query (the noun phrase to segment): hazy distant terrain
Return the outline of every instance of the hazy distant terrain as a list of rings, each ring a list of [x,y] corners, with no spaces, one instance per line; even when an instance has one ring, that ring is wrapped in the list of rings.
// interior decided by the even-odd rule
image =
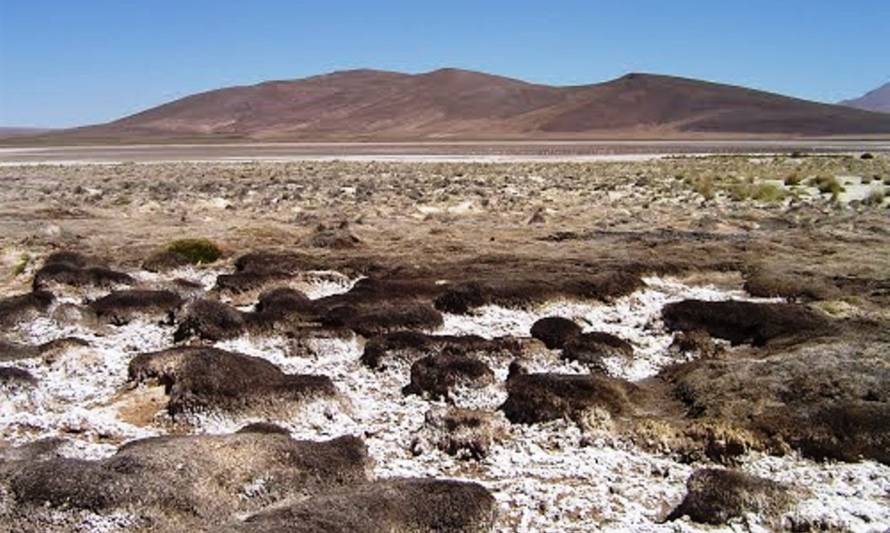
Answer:
[[[47,128],[19,127],[0,127],[0,139],[10,137],[27,136],[45,133],[52,131],[51,129]]]
[[[653,74],[630,74],[604,83],[563,87],[536,84],[483,73],[454,69],[443,69],[421,74],[368,70],[353,70],[289,81],[272,81],[250,86],[231,87],[193,95],[105,124],[52,133],[48,139],[63,142],[94,140],[121,142],[152,142],[201,139],[304,140],[576,139],[581,138],[663,138],[753,135],[816,136],[862,134],[890,134],[890,116],[834,105],[822,104],[734,86]]]
[[[874,90],[873,90],[858,98],[843,101],[840,104],[865,110],[886,113],[890,113],[890,82],[889,82]]]

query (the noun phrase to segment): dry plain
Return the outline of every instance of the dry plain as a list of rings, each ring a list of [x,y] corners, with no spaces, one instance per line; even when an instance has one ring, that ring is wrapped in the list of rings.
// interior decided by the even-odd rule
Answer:
[[[885,140],[816,142],[499,144],[332,147],[304,146],[6,148],[0,155],[0,391],[0,527],[31,531],[154,529],[260,531],[374,530],[883,531],[890,527],[890,199],[890,167]],[[216,249],[169,248],[182,238],[209,240]]]

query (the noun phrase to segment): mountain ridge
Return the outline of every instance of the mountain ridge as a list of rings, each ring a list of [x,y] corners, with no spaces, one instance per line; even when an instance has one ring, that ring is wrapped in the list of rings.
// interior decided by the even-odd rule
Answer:
[[[293,80],[271,80],[251,85],[232,86],[193,94],[108,123],[54,132],[51,137],[61,139],[109,138],[135,141],[168,138],[271,140],[368,140],[529,139],[754,135],[812,136],[890,134],[890,116],[836,105],[819,103],[743,87],[659,74],[633,72],[609,81],[585,85],[553,86],[451,67],[415,74],[369,69],[337,71]]]

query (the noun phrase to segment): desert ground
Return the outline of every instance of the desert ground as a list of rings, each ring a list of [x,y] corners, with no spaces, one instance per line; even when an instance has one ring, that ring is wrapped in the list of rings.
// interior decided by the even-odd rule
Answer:
[[[378,146],[213,146],[3,148],[0,163],[0,529],[20,531],[768,531],[886,531],[890,526],[890,151],[886,140],[734,143],[569,143]]]

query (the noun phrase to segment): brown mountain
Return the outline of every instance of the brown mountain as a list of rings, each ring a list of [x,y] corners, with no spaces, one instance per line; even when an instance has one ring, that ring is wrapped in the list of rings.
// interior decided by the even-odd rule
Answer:
[[[840,104],[860,109],[878,112],[890,113],[890,81],[882,86],[865,94],[861,97],[840,102]]]
[[[762,134],[790,135],[890,134],[890,116],[839,106],[816,103],[750,89],[662,75],[630,74],[606,83],[564,87],[541,85],[482,73],[453,69],[443,69],[421,74],[408,74],[370,70],[352,70],[289,81],[271,81],[255,85],[226,88],[193,95],[107,124],[68,130],[59,136],[64,139],[156,140],[181,138],[307,140],[500,139],[705,136]]]

